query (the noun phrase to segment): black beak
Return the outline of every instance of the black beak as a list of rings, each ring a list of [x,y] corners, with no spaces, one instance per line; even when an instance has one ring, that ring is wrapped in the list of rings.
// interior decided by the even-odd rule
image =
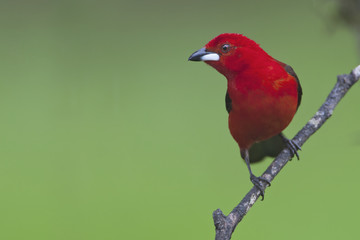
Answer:
[[[188,59],[190,61],[218,61],[219,59],[219,55],[216,53],[207,51],[206,48],[202,48],[192,54]]]

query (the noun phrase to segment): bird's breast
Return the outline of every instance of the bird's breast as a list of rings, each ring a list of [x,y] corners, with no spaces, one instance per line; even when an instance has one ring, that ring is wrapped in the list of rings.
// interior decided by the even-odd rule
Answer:
[[[228,92],[232,102],[232,109],[229,115],[229,128],[232,135],[241,148],[249,148],[253,143],[264,140],[280,133],[283,129],[287,127],[296,112],[297,104],[297,83],[290,78],[280,78],[275,81],[268,81],[264,80],[260,82],[250,81],[237,82],[236,84],[228,82]]]

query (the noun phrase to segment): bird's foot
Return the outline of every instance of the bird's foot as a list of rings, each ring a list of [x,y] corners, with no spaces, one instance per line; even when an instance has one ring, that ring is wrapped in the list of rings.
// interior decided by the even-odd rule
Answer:
[[[261,181],[268,185],[268,186],[272,186],[271,185],[270,181],[262,177],[256,177],[255,175],[251,174],[250,177],[251,182],[255,185],[254,186],[260,190],[260,194],[262,197],[261,201],[262,200],[264,200],[264,195],[265,185],[262,184]]]
[[[297,151],[300,150],[301,150],[301,148],[297,143],[290,139],[287,139],[286,144],[292,155],[293,156],[295,155],[299,161],[299,156]]]

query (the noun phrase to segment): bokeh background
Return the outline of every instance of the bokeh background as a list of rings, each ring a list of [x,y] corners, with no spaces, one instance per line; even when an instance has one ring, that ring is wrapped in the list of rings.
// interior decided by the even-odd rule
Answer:
[[[224,99],[226,88],[225,78],[203,63],[187,62],[188,56],[218,34],[225,32],[242,33],[255,40],[272,56],[293,66],[301,81],[304,93],[302,103],[296,116],[285,132],[290,138],[308,121],[322,103],[335,83],[337,74],[349,73],[359,62],[355,36],[350,29],[332,17],[333,3],[309,0],[299,1],[280,0],[268,1],[186,1],[118,1],[67,0],[59,1],[14,1],[1,0],[0,7],[0,195],[0,239],[8,240],[153,239],[214,239],[212,211],[220,207],[227,215],[251,187],[246,166],[240,158],[238,148],[228,132]],[[233,239],[350,239],[358,236],[359,192],[357,188],[360,150],[359,101],[360,86],[354,86],[335,111],[333,116],[302,148],[300,161],[291,161],[266,192],[265,201],[256,204],[234,232]],[[268,159],[254,166],[254,172],[259,176],[272,161]]]

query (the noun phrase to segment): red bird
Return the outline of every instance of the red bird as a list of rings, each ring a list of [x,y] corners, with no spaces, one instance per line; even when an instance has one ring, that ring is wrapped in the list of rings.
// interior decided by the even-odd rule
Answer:
[[[195,61],[203,61],[214,68],[227,78],[227,90],[225,100],[229,117],[228,121],[231,134],[237,143],[240,149],[241,156],[246,162],[250,175],[250,179],[255,186],[259,189],[262,198],[264,198],[264,191],[260,182],[265,181],[270,187],[270,183],[267,179],[260,177],[255,177],[251,170],[250,162],[256,162],[267,156],[275,156],[286,146],[290,149],[291,153],[299,158],[297,152],[301,148],[294,142],[286,138],[282,133],[291,121],[295,114],[301,102],[302,90],[297,76],[291,67],[275,59],[266,53],[257,43],[241,34],[229,33],[224,33],[214,38],[202,48],[191,55],[188,60]]]

